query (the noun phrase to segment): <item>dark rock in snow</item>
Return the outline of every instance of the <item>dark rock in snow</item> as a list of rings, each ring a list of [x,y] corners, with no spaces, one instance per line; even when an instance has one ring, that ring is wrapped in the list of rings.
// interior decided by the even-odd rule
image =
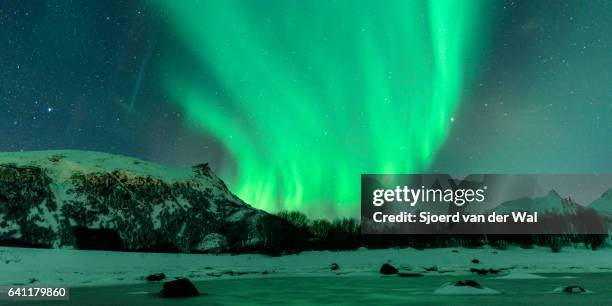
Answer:
[[[158,296],[164,298],[169,298],[192,297],[199,296],[200,294],[198,290],[189,279],[183,278],[163,283],[163,289],[159,292]]]
[[[160,281],[166,278],[165,274],[163,273],[155,273],[157,274],[152,274],[147,276],[145,279],[148,281]]]
[[[431,267],[424,267],[425,271],[429,272],[433,272],[438,271],[438,267],[439,266],[435,265]]]
[[[471,262],[475,264],[479,264],[480,262],[480,260],[478,259],[473,259]]]
[[[587,289],[586,291],[582,286],[576,285],[571,285],[573,286],[568,286],[563,288],[562,292],[564,293],[571,294],[578,294],[587,293]]]
[[[481,286],[479,283],[473,280],[461,280],[456,282],[448,282],[444,284],[434,291],[434,294],[443,295],[483,295],[500,294],[500,292],[486,287]]]
[[[475,273],[481,275],[485,275],[489,273],[489,270],[485,269],[480,269],[472,268],[471,267],[470,272]]]
[[[380,273],[386,275],[391,275],[396,274],[400,271],[390,264],[386,263],[382,265],[380,269]]]
[[[479,289],[483,289],[483,287],[477,282],[473,280],[460,280],[455,283],[454,286],[459,287],[463,286],[467,286]]]
[[[337,270],[339,269],[339,265],[336,263],[332,263],[330,266],[330,268],[332,271]]]

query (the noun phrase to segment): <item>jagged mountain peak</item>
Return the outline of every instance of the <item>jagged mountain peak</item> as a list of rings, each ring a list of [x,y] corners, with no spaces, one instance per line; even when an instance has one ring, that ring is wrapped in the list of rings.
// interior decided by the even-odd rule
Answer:
[[[548,197],[556,199],[562,199],[562,197],[560,195],[555,189],[551,189],[546,196],[547,197]]]

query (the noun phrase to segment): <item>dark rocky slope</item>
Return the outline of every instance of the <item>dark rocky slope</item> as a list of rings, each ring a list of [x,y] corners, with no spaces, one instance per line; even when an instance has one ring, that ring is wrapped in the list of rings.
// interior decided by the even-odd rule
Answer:
[[[76,151],[42,151],[28,152],[0,153],[0,244],[45,247],[73,247],[89,249],[141,250],[148,251],[214,252],[261,251],[274,252],[293,248],[292,244],[297,243],[299,234],[290,224],[274,216],[250,206],[231,193],[222,181],[204,164],[182,169],[169,168],[133,158],[94,152]]]

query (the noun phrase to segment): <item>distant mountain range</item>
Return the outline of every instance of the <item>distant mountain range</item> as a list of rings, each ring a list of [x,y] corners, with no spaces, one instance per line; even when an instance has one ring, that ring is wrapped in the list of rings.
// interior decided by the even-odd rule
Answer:
[[[542,215],[552,214],[559,215],[571,215],[576,213],[576,212],[583,207],[570,199],[563,199],[555,190],[551,190],[546,196],[538,198],[526,198],[526,197],[502,203],[494,209],[495,212],[500,213],[509,213],[515,211],[522,211],[532,213],[536,212]]]
[[[508,213],[514,211],[523,211],[531,213],[536,212],[542,215],[552,214],[557,215],[571,215],[576,214],[577,210],[590,208],[602,214],[612,215],[612,189],[611,189],[602,194],[602,196],[591,203],[587,206],[582,206],[575,202],[570,198],[562,198],[555,190],[551,190],[546,196],[537,198],[528,198],[526,197],[502,203],[493,210],[498,213]]]

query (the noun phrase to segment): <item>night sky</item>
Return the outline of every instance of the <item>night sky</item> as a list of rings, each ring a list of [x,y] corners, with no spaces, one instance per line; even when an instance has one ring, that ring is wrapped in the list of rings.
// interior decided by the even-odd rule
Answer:
[[[1,151],[64,149],[92,150],[128,155],[174,166],[188,166],[207,161],[235,193],[253,205],[268,210],[299,209],[315,216],[357,215],[360,173],[432,172],[471,173],[612,173],[612,2],[608,1],[392,1],[316,1],[308,3],[280,1],[33,1],[0,0],[0,59]]]

